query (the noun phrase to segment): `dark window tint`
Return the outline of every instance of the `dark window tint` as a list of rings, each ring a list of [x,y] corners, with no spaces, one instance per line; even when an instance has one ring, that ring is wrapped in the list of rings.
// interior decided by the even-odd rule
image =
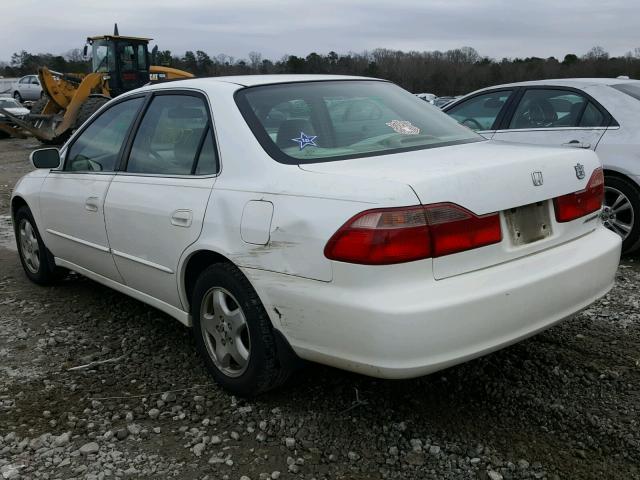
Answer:
[[[127,167],[127,172],[172,175],[187,175],[191,174],[208,122],[208,115],[204,101],[199,97],[175,94],[158,96],[153,99],[138,129],[132,148]]]
[[[68,154],[65,170],[72,171],[113,171],[117,162],[121,148],[131,124],[143,102],[144,98],[135,98],[117,104],[105,111],[92,122],[79,136],[72,145]]]
[[[495,120],[511,95],[512,91],[499,91],[478,95],[459,104],[450,109],[446,113],[454,118],[462,124],[474,130],[489,130],[493,128]]]
[[[208,175],[218,173],[218,157],[214,142],[211,128],[208,127],[202,148],[199,155],[195,172],[196,175]]]
[[[606,119],[605,116],[593,103],[589,102],[584,112],[580,121],[580,127],[595,127],[606,126],[605,123]]]
[[[611,87],[630,96],[636,99],[636,100],[640,100],[640,82],[635,83],[624,83],[613,85]]]
[[[587,103],[586,98],[576,93],[564,90],[544,89],[531,89],[526,91],[519,103],[508,128],[517,129],[568,127],[576,127]]]

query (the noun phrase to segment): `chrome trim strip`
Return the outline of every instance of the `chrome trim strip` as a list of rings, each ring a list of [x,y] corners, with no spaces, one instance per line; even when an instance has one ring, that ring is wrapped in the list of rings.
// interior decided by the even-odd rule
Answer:
[[[605,127],[601,126],[599,127],[550,127],[532,128],[510,129],[500,129],[495,131],[495,133],[520,132],[528,132],[551,131],[604,131],[611,127]]]
[[[141,264],[147,266],[151,267],[166,273],[172,274],[175,272],[167,267],[161,265],[126,253],[111,249],[112,254]]]
[[[84,240],[50,229],[46,229],[47,232],[53,235],[75,242],[98,250],[106,253],[110,253],[110,248]]]

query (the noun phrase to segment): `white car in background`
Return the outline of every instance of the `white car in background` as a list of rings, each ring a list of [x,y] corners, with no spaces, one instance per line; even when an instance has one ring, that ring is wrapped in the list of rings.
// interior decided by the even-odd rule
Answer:
[[[617,269],[621,240],[600,223],[603,175],[597,156],[591,151],[501,144],[488,141],[399,87],[383,80],[335,76],[257,75],[184,80],[145,87],[114,98],[82,126],[62,148],[33,151],[31,159],[37,170],[23,177],[13,192],[11,206],[20,258],[27,276],[36,283],[49,284],[68,268],[147,303],[193,327],[196,345],[213,377],[228,390],[243,395],[257,394],[284,382],[296,357],[378,377],[401,378],[420,376],[477,357],[528,337],[574,314],[610,290]]]
[[[531,81],[495,86],[476,91],[446,106],[442,110],[463,124],[490,139],[595,150],[604,166],[605,180],[605,195],[603,215],[605,225],[623,237],[623,252],[630,253],[640,248],[640,81],[622,77],[614,79],[586,78]]]
[[[43,94],[43,90],[39,80],[38,75],[28,75],[21,78],[12,85],[12,92],[13,98],[19,102],[28,101],[34,101],[40,99]]]

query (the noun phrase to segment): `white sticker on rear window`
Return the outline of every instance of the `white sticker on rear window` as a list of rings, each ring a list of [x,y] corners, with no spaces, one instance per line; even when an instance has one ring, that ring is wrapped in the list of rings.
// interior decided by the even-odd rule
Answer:
[[[404,135],[416,135],[420,133],[420,128],[416,127],[412,123],[408,121],[397,120],[393,120],[385,124],[393,129],[396,133]]]

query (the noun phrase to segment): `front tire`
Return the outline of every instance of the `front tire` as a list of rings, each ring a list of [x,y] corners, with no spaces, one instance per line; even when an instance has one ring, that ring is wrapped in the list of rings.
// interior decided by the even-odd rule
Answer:
[[[278,386],[286,381],[289,370],[288,365],[281,365],[278,355],[276,338],[272,324],[257,294],[245,276],[233,264],[219,263],[210,266],[201,274],[196,283],[192,297],[193,330],[196,346],[209,372],[220,385],[231,393],[242,396],[252,396],[265,392]]]
[[[22,206],[17,211],[15,215],[15,234],[20,260],[26,275],[33,282],[40,285],[49,285],[54,283],[64,275],[64,270],[56,267],[51,254],[47,249],[39,233],[32,215],[28,207]]]
[[[13,95],[13,98],[20,103],[22,103],[23,100],[22,97],[18,91],[15,91]]]

